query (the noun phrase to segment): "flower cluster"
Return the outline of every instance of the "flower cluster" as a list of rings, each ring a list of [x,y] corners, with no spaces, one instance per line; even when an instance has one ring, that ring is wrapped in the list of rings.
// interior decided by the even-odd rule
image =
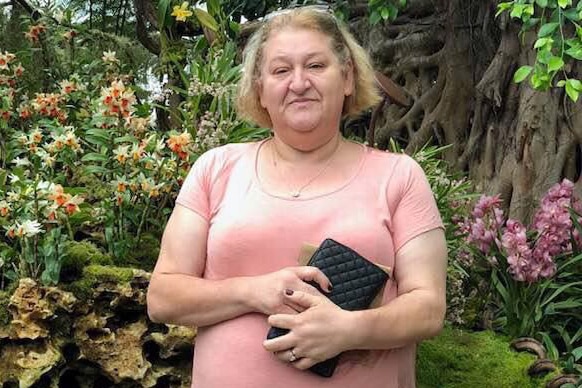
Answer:
[[[166,142],[170,150],[178,155],[179,159],[186,160],[188,159],[190,147],[192,143],[192,137],[188,132],[184,131],[183,133],[179,134],[171,134]]]
[[[111,83],[111,86],[102,88],[101,93],[101,101],[104,107],[104,115],[106,116],[127,118],[132,114],[136,100],[133,90],[126,88],[122,81],[116,80]]]
[[[32,106],[35,111],[42,116],[45,116],[53,118],[57,118],[61,123],[65,122],[68,116],[65,110],[60,107],[60,105],[63,101],[62,95],[57,93],[37,93],[36,96],[32,102]]]
[[[219,146],[227,137],[226,130],[234,124],[228,120],[220,120],[220,113],[207,111],[203,115],[200,120],[198,125],[194,147],[194,151],[198,153],[202,153],[207,150]]]
[[[29,31],[25,33],[25,37],[32,43],[38,43],[40,38],[40,35],[46,31],[46,27],[42,24],[38,24],[30,27]]]
[[[205,94],[215,97],[221,97],[235,90],[235,85],[225,85],[218,82],[204,83],[200,80],[196,74],[191,77],[188,89],[188,97],[194,97],[199,96]]]
[[[12,225],[7,228],[6,236],[10,238],[32,237],[40,233],[44,232],[40,223],[36,220],[25,220],[22,222],[16,222]]]
[[[51,185],[52,191],[47,198],[54,202],[49,207],[49,212],[46,217],[50,220],[53,220],[57,218],[57,212],[60,208],[69,216],[79,211],[79,204],[83,203],[85,200],[77,195],[73,196],[71,194],[65,193],[63,187],[59,184],[52,186]]]
[[[507,270],[516,281],[532,283],[544,278],[551,278],[556,272],[555,257],[572,251],[572,236],[579,243],[579,234],[574,227],[570,213],[570,208],[580,213],[582,209],[582,202],[574,196],[574,184],[565,178],[561,183],[554,185],[541,200],[540,207],[534,216],[533,221],[528,230],[520,221],[509,218],[505,223],[498,197],[482,196],[475,206],[470,218],[463,220],[459,225],[460,232],[465,235],[466,242],[473,245],[483,254],[487,257],[490,263],[497,265],[498,261],[496,256],[500,255],[506,258]]]

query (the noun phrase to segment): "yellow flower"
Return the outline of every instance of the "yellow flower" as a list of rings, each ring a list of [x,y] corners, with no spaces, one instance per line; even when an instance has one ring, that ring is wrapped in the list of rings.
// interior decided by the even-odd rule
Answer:
[[[175,16],[177,21],[180,21],[185,22],[188,17],[192,16],[193,13],[188,9],[190,3],[186,2],[182,2],[181,6],[174,6],[173,9],[171,16]]]

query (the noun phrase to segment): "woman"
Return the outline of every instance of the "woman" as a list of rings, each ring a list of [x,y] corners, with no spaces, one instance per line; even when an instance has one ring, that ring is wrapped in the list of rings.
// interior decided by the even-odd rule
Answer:
[[[372,71],[364,51],[330,13],[307,7],[278,14],[265,22],[248,43],[239,94],[239,112],[272,130],[275,136],[259,143],[225,145],[201,155],[184,183],[163,236],[161,251],[148,291],[148,310],[151,320],[198,327],[193,368],[193,387],[305,388],[309,387],[414,388],[415,343],[440,332],[445,310],[446,246],[439,214],[422,169],[409,157],[374,150],[341,138],[339,127],[342,116],[356,114],[378,102]],[[393,268],[392,278],[385,288],[382,307],[352,313],[338,308],[306,281],[316,281],[324,291],[333,286],[320,270],[297,265],[303,244],[317,245],[329,237],[349,246],[370,260]],[[340,363],[332,378],[324,379],[304,369],[343,352]],[[288,334],[271,340],[264,339],[270,325],[291,330]]]

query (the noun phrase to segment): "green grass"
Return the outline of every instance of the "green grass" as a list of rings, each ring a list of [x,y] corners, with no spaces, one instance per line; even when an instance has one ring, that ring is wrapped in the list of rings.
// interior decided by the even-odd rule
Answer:
[[[544,387],[546,382],[551,377],[541,378],[530,378],[527,373],[527,369],[535,359],[533,355],[515,352],[510,349],[508,339],[488,331],[472,333],[450,328],[446,328],[439,336],[434,339],[426,341],[419,346],[417,362],[418,388],[470,388],[474,387],[485,388],[531,388]]]

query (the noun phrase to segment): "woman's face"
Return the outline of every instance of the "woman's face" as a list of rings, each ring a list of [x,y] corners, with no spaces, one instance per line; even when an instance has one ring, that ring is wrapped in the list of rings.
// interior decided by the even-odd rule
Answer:
[[[353,74],[351,63],[341,66],[331,47],[330,38],[318,31],[288,27],[271,35],[265,44],[258,88],[261,105],[268,111],[273,125],[273,130],[282,137],[299,136],[317,132],[319,136],[327,137],[338,130],[345,96],[350,95],[353,89]]]

